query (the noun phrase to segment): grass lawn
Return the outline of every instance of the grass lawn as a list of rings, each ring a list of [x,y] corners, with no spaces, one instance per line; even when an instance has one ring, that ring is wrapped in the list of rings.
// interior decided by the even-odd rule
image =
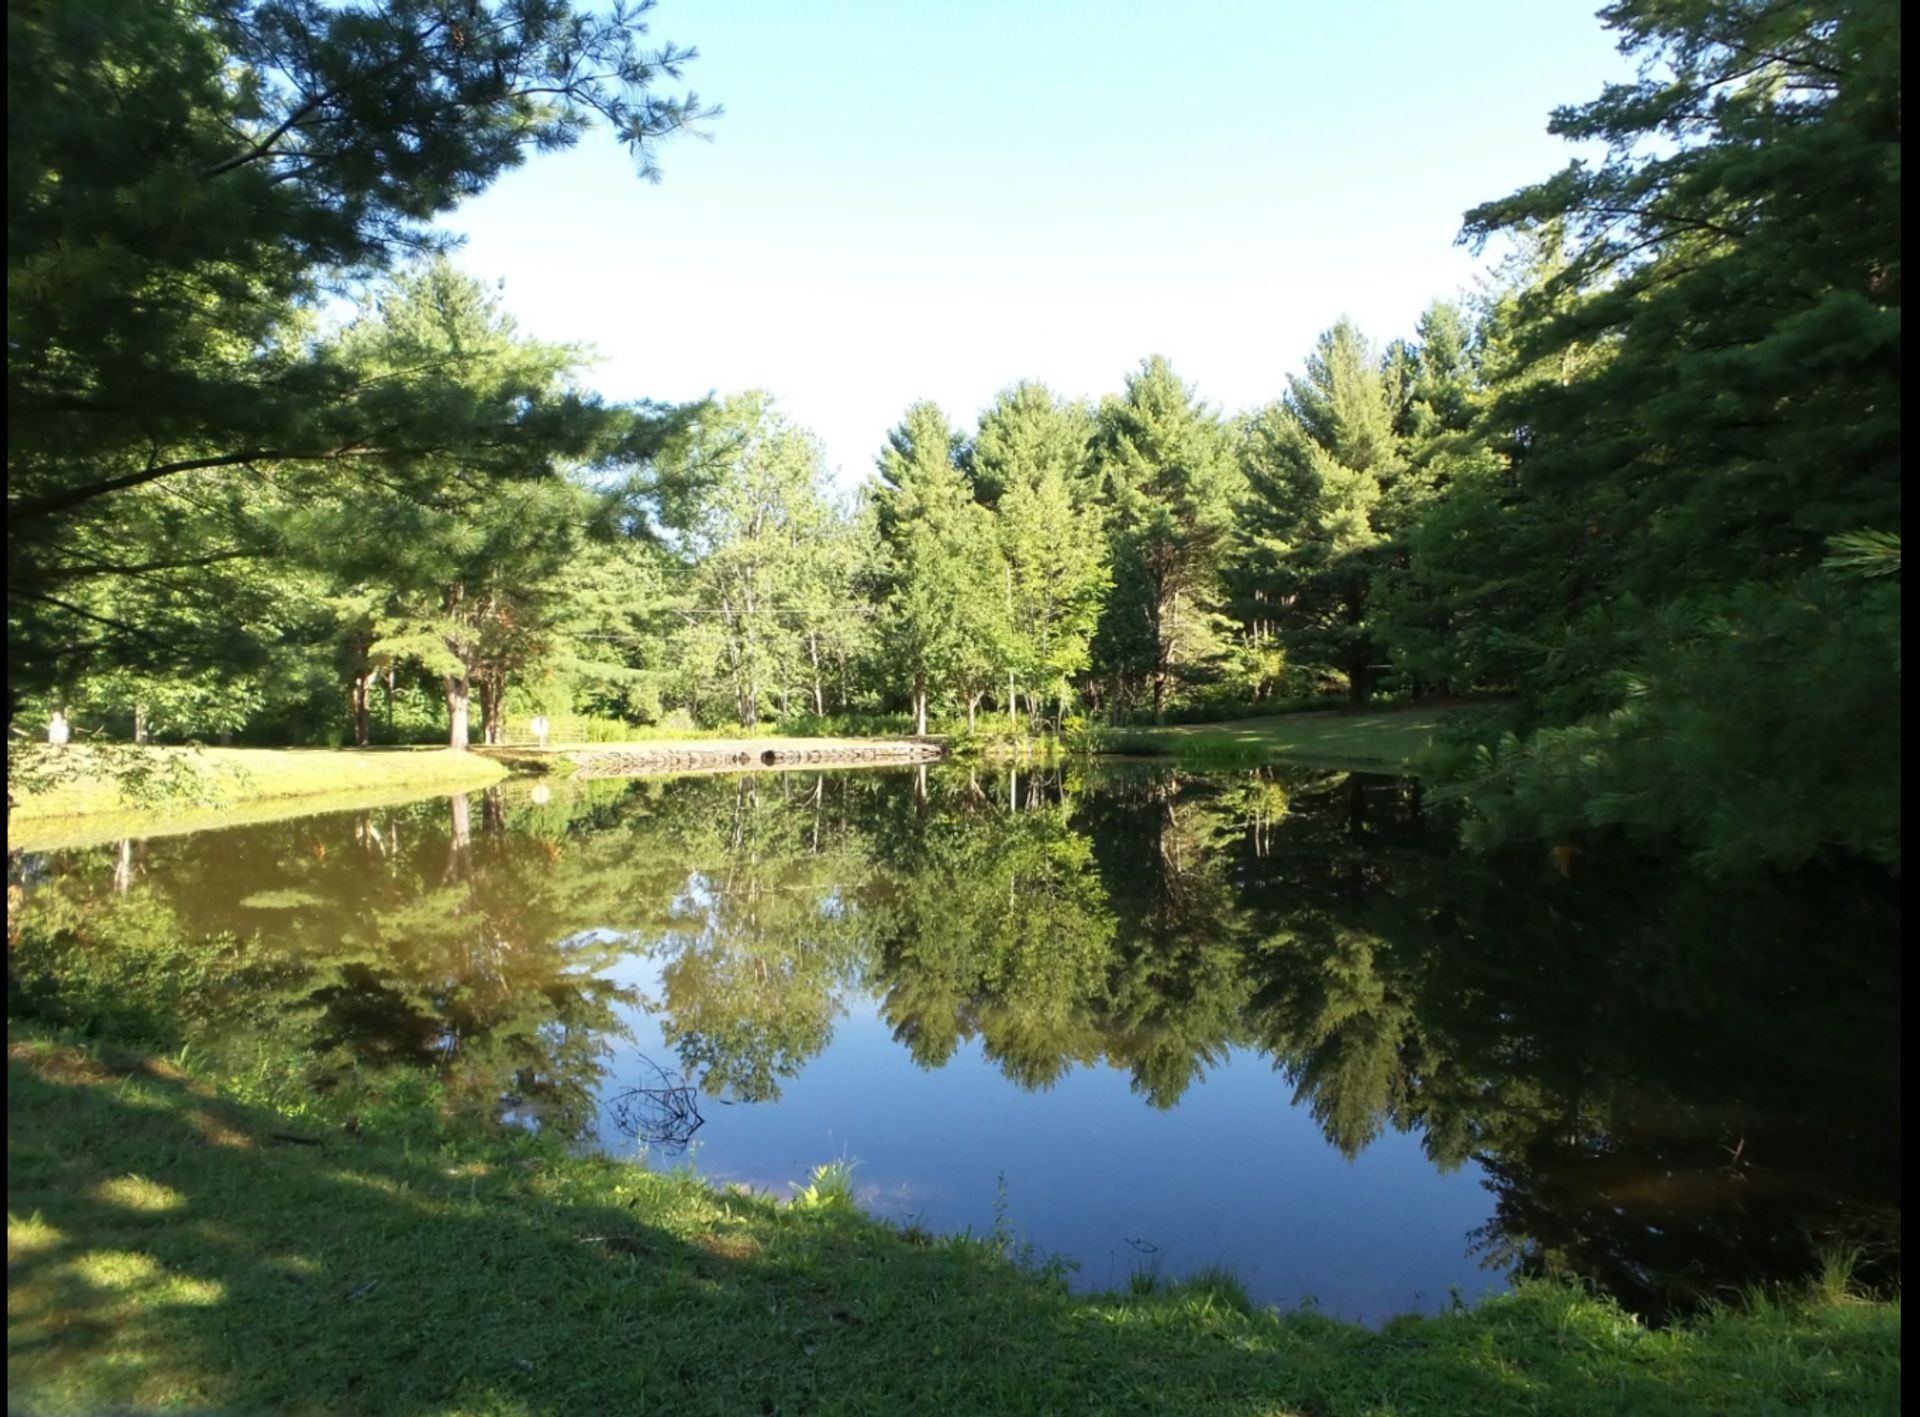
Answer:
[[[1406,708],[1364,712],[1312,711],[1222,723],[1119,730],[1113,735],[1106,751],[1123,754],[1164,754],[1197,761],[1260,761],[1284,756],[1339,766],[1403,768],[1419,756],[1449,718],[1464,711],[1456,708]]]
[[[403,747],[361,750],[117,746],[103,750],[75,744],[59,751],[64,761],[53,786],[18,797],[9,814],[9,846],[45,850],[132,835],[150,835],[237,824],[286,814],[379,804],[428,794],[481,788],[509,776],[508,764],[448,749]],[[121,784],[130,774],[156,785],[130,796]],[[157,790],[162,781],[171,781],[174,790]]]
[[[23,1413],[185,1410],[202,1413],[761,1414],[1207,1413],[1449,1417],[1453,1414],[1893,1413],[1899,1409],[1900,1307],[1849,1299],[1838,1283],[1792,1302],[1761,1303],[1658,1333],[1572,1288],[1539,1284],[1461,1312],[1369,1330],[1312,1314],[1255,1311],[1225,1275],[1125,1296],[1073,1297],[1058,1281],[1008,1262],[997,1243],[904,1232],[861,1215],[835,1177],[791,1198],[722,1192],[688,1175],[575,1156],[532,1138],[512,1142],[356,1136],[240,1103],[163,1059],[84,1048],[10,1023],[8,1101],[9,1409]]]

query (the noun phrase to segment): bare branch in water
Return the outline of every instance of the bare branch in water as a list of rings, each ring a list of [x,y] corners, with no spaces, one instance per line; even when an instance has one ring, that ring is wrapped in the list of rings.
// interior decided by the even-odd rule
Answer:
[[[660,1067],[644,1055],[636,1055],[645,1082],[609,1097],[605,1112],[622,1133],[650,1147],[676,1154],[685,1150],[703,1123],[697,1092],[680,1073]]]

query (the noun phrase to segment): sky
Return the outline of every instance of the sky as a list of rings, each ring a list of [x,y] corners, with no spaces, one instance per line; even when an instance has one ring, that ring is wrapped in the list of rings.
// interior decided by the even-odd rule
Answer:
[[[1583,101],[1631,70],[1584,0],[1203,0],[1182,7],[1078,0],[660,0],[651,35],[699,48],[681,86],[725,107],[704,141],[677,135],[660,150],[664,181],[649,185],[603,129],[566,152],[538,155],[450,217],[464,270],[503,287],[504,303],[526,333],[594,348],[589,382],[609,398],[680,401],[760,387],[819,438],[843,491],[868,475],[887,432],[915,399],[934,399],[964,428],[1007,385],[1031,377],[1076,398],[1116,392],[1144,356],[1163,353],[1212,406],[1231,414],[1277,398],[1323,328],[1346,314],[1379,343],[1410,332],[1427,303],[1469,288],[1487,261],[1455,243],[1463,210],[1554,172],[1575,153],[1545,131],[1553,107]]]

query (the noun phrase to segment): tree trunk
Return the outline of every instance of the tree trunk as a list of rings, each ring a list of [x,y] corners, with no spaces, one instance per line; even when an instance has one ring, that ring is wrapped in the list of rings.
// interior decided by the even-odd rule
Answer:
[[[478,676],[477,685],[481,702],[483,742],[490,746],[497,746],[503,741],[504,676],[489,673]]]
[[[136,703],[133,708],[132,741],[138,745],[146,744],[148,733],[145,712],[142,704]]]
[[[913,690],[912,702],[915,719],[915,733],[923,737],[927,731],[927,691],[924,680],[916,678]]]
[[[489,746],[497,746],[500,740],[498,696],[489,682],[483,678],[477,685],[480,700],[482,743]]]
[[[1015,675],[1013,671],[1009,669],[1008,678],[1008,698],[1007,703],[1009,731],[1016,734],[1019,730],[1018,711],[1018,700]]]
[[[1346,617],[1350,631],[1354,637],[1349,654],[1349,696],[1352,707],[1364,707],[1370,700],[1371,647],[1366,638],[1359,630],[1365,614],[1366,582],[1357,579],[1349,583],[1346,599]]]
[[[970,693],[967,697],[967,731],[969,735],[974,733],[976,725],[977,708],[982,696],[978,693]]]
[[[1350,705],[1355,708],[1364,707],[1370,700],[1370,669],[1365,648],[1361,646],[1350,660],[1349,675],[1350,686],[1349,695]]]
[[[822,679],[817,634],[810,633],[808,637],[809,654],[811,669],[811,693],[815,718],[825,718],[823,679]]]
[[[466,676],[449,676],[444,677],[445,694],[449,716],[449,746],[458,751],[465,751],[469,746],[469,718],[470,684]]]
[[[447,876],[452,878],[463,873],[471,843],[471,807],[469,795],[461,792],[450,798],[451,822]]]
[[[373,671],[369,670],[354,676],[351,689],[353,722],[356,747],[365,748],[370,745],[370,717],[369,710],[370,690]]]

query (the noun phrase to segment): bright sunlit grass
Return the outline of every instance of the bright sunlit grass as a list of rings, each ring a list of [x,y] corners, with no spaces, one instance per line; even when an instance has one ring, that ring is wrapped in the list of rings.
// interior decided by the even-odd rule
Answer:
[[[362,750],[207,747],[115,747],[103,751],[75,744],[63,749],[48,788],[18,794],[9,816],[9,845],[16,848],[48,849],[135,835],[243,824],[285,814],[286,804],[296,801],[303,812],[388,803],[422,795],[476,789],[503,780],[511,769],[482,755],[439,748],[400,747]],[[148,789],[128,789],[130,776],[156,784]]]

